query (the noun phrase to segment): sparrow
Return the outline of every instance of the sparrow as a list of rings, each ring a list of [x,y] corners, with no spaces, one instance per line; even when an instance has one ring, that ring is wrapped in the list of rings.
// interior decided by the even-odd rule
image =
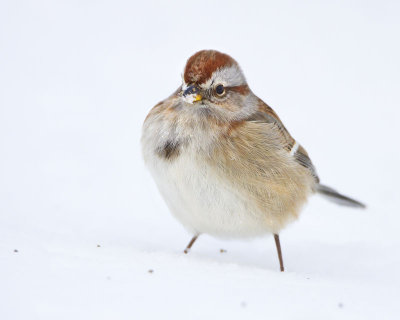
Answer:
[[[290,134],[274,110],[252,92],[238,63],[228,55],[214,50],[201,50],[188,59],[182,77],[182,85],[169,97],[153,107],[144,121],[141,140],[143,157],[170,211],[193,236],[183,252],[187,253],[201,233],[222,238],[246,238],[272,234],[276,245],[281,272],[284,270],[279,234],[284,227],[298,218],[303,206],[311,195],[318,193],[339,204],[364,209],[364,204],[341,194],[329,187],[321,184],[316,170],[305,149]]]

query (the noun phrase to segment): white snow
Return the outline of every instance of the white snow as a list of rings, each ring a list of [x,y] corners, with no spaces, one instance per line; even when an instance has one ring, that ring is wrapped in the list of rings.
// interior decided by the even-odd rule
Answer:
[[[7,1],[0,2],[0,319],[369,319],[400,319],[400,279],[399,148],[400,82],[399,3],[394,1],[308,2],[284,1],[263,3],[199,1],[195,2],[69,1]],[[188,255],[181,253],[191,237],[170,215],[141,159],[139,142],[142,122],[152,106],[172,93],[181,83],[180,75],[186,59],[198,49],[217,49],[230,54],[239,62],[253,91],[273,107],[296,139],[307,149],[324,183],[367,203],[368,209],[363,211],[339,207],[316,197],[312,198],[298,221],[282,232],[281,239],[286,272],[281,274],[272,237],[245,241],[227,241],[201,236]]]

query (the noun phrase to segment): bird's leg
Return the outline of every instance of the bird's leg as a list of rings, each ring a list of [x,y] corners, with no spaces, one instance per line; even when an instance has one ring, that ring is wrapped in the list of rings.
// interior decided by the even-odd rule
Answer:
[[[283,272],[284,270],[283,260],[282,255],[280,241],[279,236],[278,234],[274,234],[274,237],[277,250],[279,259],[280,267],[280,271]]]
[[[193,237],[189,243],[184,251],[185,254],[187,254],[190,250],[192,246],[197,239],[199,235],[198,234],[194,236]]]

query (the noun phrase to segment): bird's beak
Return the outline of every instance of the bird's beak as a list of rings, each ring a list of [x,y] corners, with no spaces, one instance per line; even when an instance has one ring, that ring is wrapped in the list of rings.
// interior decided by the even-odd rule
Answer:
[[[183,93],[183,96],[184,100],[190,103],[201,101],[203,97],[202,96],[200,93],[200,89],[199,87],[194,85],[190,85]]]
[[[193,103],[194,102],[201,101],[202,99],[202,95],[201,94],[196,94],[198,95],[195,95]]]

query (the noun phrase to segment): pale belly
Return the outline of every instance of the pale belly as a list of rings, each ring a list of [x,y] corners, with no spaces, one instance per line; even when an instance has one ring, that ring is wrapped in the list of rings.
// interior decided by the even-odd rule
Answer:
[[[217,177],[204,161],[199,160],[195,155],[188,152],[180,155],[172,161],[167,161],[154,157],[147,163],[159,189],[171,212],[188,230],[194,234],[204,233],[219,237],[252,237],[262,235],[270,232],[267,219],[267,215],[256,208],[251,201],[242,195],[225,181]]]

